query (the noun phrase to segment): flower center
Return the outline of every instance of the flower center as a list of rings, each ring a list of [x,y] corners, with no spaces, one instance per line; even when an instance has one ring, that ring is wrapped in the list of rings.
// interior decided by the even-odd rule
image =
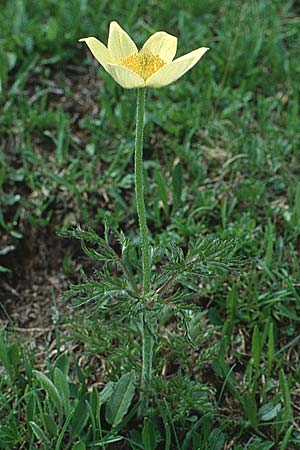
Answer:
[[[145,80],[146,80],[157,71],[166,64],[158,55],[153,55],[148,49],[142,49],[137,53],[129,56],[121,60],[121,65],[126,67],[136,73],[140,76]]]

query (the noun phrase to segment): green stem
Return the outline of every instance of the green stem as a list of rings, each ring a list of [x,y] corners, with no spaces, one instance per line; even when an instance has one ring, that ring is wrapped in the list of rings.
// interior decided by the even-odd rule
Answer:
[[[141,241],[142,261],[143,285],[143,290],[144,302],[150,290],[150,260],[149,241],[144,198],[144,183],[143,160],[143,134],[145,106],[145,89],[138,89],[137,96],[136,136],[135,143],[135,187],[137,210]],[[147,409],[149,400],[149,388],[151,381],[152,364],[153,354],[153,337],[151,332],[152,322],[151,318],[148,312],[144,312],[141,316],[142,348],[142,364],[141,387],[141,394],[140,398],[141,402],[140,410],[140,414],[144,415]]]
[[[144,294],[148,293],[150,289],[150,259],[149,246],[148,231],[146,219],[146,213],[144,199],[144,184],[143,161],[143,133],[144,123],[145,101],[145,94],[146,90],[143,88],[139,88],[137,94],[137,105],[136,128],[135,151],[135,186],[137,210],[140,232],[141,242],[142,258],[143,280],[143,290]]]
[[[144,416],[147,410],[149,401],[149,388],[151,383],[152,371],[153,347],[152,322],[149,312],[144,312],[142,315],[142,338],[143,342],[142,349],[142,368],[141,385],[140,402],[141,400],[140,409],[140,415]]]

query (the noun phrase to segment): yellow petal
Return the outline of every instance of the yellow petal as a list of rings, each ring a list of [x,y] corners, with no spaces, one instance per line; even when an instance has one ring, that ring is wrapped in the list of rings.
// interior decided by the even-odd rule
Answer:
[[[127,88],[127,89],[144,87],[145,85],[145,80],[134,72],[129,69],[126,67],[115,64],[108,64],[107,66],[107,70],[116,82],[122,86],[123,88]]]
[[[104,44],[100,42],[100,41],[93,37],[87,37],[89,38],[84,38],[80,39],[80,42],[83,41],[87,44],[94,57],[98,60],[101,65],[106,69],[107,65],[107,63],[115,63],[114,59],[109,51]]]
[[[144,44],[143,49],[147,49],[154,55],[158,55],[164,62],[168,63],[172,61],[175,56],[177,49],[177,38],[165,32],[157,32],[150,37]]]
[[[196,64],[199,60],[206,52],[209,48],[202,47],[191,52],[181,57],[176,59],[170,63],[164,66],[146,80],[146,86],[159,88],[170,84],[175,81],[183,75]]]
[[[114,21],[110,23],[109,32],[108,45],[108,49],[114,57],[118,64],[122,59],[127,57],[133,54],[139,52],[134,42],[129,36],[120,26],[117,22]]]

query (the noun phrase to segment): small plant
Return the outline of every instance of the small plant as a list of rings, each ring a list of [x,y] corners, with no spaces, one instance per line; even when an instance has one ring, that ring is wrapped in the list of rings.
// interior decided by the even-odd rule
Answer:
[[[177,38],[164,32],[157,32],[149,38],[140,51],[124,30],[115,22],[111,22],[107,47],[92,36],[80,40],[86,42],[93,54],[108,73],[124,88],[137,88],[136,138],[135,143],[135,172],[134,176],[136,205],[140,234],[139,249],[120,231],[111,229],[106,222],[104,237],[100,237],[92,230],[85,231],[80,228],[64,233],[81,240],[85,254],[103,263],[103,270],[96,273],[96,279],[85,278],[81,285],[73,286],[69,294],[77,297],[80,303],[95,302],[98,310],[106,311],[110,310],[123,317],[129,316],[139,320],[142,339],[142,362],[140,408],[140,415],[146,415],[148,407],[151,388],[154,342],[159,337],[158,320],[163,310],[171,310],[173,315],[179,314],[188,331],[188,323],[185,312],[193,307],[191,300],[200,293],[197,281],[201,277],[216,276],[225,271],[232,271],[239,267],[241,261],[235,254],[236,246],[234,240],[222,240],[217,237],[207,236],[198,236],[190,241],[185,249],[172,245],[167,247],[151,246],[150,241],[144,195],[145,187],[143,165],[143,137],[146,88],[166,86],[175,81],[195,65],[208,49],[205,47],[197,49],[173,61],[177,47]],[[113,235],[122,247],[120,251],[116,250],[111,240]],[[116,271],[116,266],[124,273],[122,278]]]

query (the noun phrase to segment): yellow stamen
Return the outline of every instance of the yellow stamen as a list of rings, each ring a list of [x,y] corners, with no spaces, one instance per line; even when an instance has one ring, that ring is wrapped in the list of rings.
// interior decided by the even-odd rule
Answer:
[[[128,68],[139,75],[145,80],[146,80],[157,71],[166,64],[158,55],[153,55],[150,51],[146,49],[139,50],[139,52],[121,60],[121,65]]]

